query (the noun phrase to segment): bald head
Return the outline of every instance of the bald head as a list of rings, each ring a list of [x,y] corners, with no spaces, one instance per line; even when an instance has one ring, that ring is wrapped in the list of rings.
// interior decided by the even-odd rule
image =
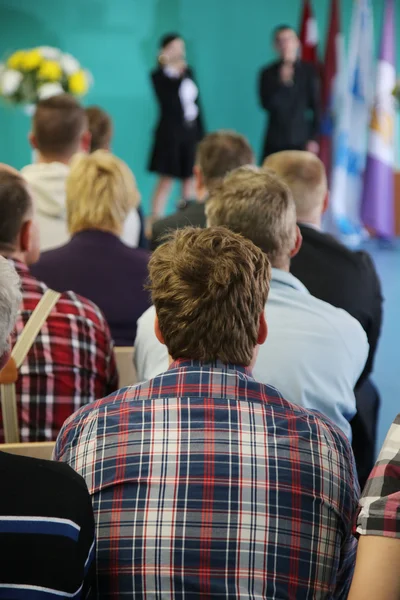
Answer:
[[[324,165],[320,159],[312,153],[304,151],[285,151],[273,154],[266,158],[263,165],[274,171],[290,188],[295,201],[298,221],[319,224],[322,214],[326,208],[328,190],[327,179]]]

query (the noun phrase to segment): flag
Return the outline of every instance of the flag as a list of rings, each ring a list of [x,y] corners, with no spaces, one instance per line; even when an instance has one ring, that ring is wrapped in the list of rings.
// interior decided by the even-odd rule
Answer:
[[[354,0],[351,30],[343,96],[338,110],[339,118],[336,124],[333,173],[331,183],[331,209],[339,235],[344,236],[343,241],[359,243],[362,229],[360,215],[362,186],[367,150],[368,131],[374,94],[373,84],[374,80],[374,68],[373,18],[372,13],[371,0]]]
[[[311,62],[317,64],[318,60],[317,52],[318,42],[318,29],[316,20],[314,17],[311,5],[309,0],[304,0],[300,32],[301,52],[301,59],[306,62]]]
[[[341,60],[344,44],[340,29],[340,9],[339,0],[331,0],[330,17],[328,35],[323,68],[322,72],[321,91],[322,116],[320,146],[320,157],[324,164],[329,178],[331,172],[333,143],[334,124],[337,117],[336,110],[339,101],[340,87],[340,72],[343,67]]]
[[[374,230],[377,235],[384,238],[390,238],[394,236],[394,172],[395,138],[395,100],[392,93],[396,84],[395,51],[395,11],[394,0],[386,0],[381,42],[376,77],[376,96],[371,118],[369,143],[362,201],[362,219],[366,227]]]

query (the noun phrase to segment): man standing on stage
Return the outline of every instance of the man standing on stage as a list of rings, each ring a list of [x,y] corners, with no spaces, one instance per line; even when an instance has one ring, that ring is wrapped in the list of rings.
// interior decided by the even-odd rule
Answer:
[[[276,28],[274,32],[274,41],[280,60],[265,68],[260,72],[259,91],[262,106],[270,114],[269,125],[264,144],[263,158],[270,154],[284,150],[307,150],[317,154],[319,150],[318,138],[320,121],[320,102],[319,77],[314,65],[300,61],[298,56],[300,43],[297,34],[291,27],[284,25]]]

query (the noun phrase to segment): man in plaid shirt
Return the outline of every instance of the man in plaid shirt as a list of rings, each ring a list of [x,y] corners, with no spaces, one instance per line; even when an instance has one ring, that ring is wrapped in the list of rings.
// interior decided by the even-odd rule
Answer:
[[[391,426],[376,463],[371,473],[360,501],[360,511],[357,524],[357,533],[360,537],[355,574],[350,596],[351,600],[391,600],[400,598],[400,573],[399,569],[400,559],[400,415],[398,415]]]
[[[79,411],[65,423],[56,443],[55,456],[82,474],[92,495],[97,531],[97,565],[99,597],[147,599],[252,598],[268,599],[345,598],[352,574],[356,542],[350,533],[358,499],[351,448],[343,433],[322,416],[286,402],[276,389],[255,381],[251,372],[259,346],[268,337],[264,312],[271,272],[267,256],[250,241],[224,228],[197,229],[189,228],[178,231],[152,255],[149,266],[153,302],[156,308],[155,334],[166,345],[172,360],[169,370],[145,383],[124,390]]]
[[[99,397],[109,394],[117,389],[118,379],[111,338],[107,323],[100,311],[94,304],[72,292],[67,292],[62,295],[43,326],[20,369],[16,385],[21,441],[27,442],[34,441],[54,440],[66,419],[78,409]],[[23,300],[11,341],[13,346],[48,287],[30,275],[29,265],[35,262],[39,255],[39,237],[31,197],[25,183],[19,173],[5,166],[0,167],[0,254],[12,261],[20,278]],[[4,441],[2,423],[0,414],[0,441]]]

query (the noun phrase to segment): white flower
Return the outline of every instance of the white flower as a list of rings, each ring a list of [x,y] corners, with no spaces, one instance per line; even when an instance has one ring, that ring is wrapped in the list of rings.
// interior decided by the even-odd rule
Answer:
[[[60,56],[61,52],[56,48],[55,48],[48,46],[42,46],[38,48],[38,49],[44,58],[48,60],[58,60]]]
[[[7,69],[1,74],[1,78],[0,85],[1,91],[4,96],[11,96],[17,91],[20,84],[23,78],[23,74],[21,72],[11,69]]]
[[[40,100],[43,100],[53,96],[55,96],[63,93],[64,91],[60,83],[48,83],[41,85],[38,89],[38,96]]]
[[[66,53],[61,56],[60,63],[63,70],[66,74],[68,76],[69,76],[80,70],[81,67],[80,64],[71,54]]]

